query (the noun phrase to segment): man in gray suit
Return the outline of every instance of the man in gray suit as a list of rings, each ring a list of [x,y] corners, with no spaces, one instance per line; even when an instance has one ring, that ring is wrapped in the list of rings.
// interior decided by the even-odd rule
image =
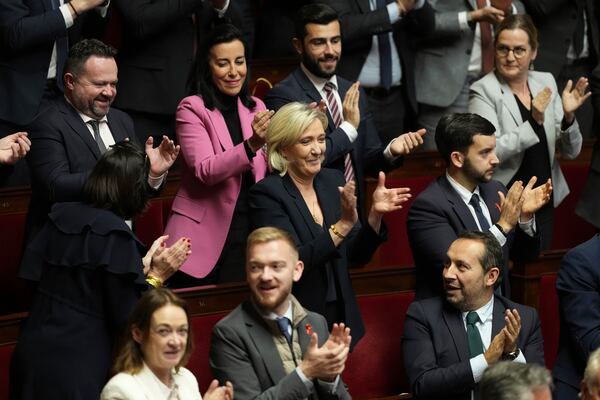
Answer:
[[[486,42],[481,32],[491,34],[491,26],[501,22],[505,15],[509,13],[522,12],[524,8],[520,0],[507,1],[473,0],[429,0],[429,4],[435,9],[435,29],[419,46],[416,58],[415,79],[417,101],[419,105],[418,126],[426,128],[431,134],[424,136],[425,142],[422,148],[426,150],[435,150],[434,134],[438,120],[445,114],[466,112],[468,107],[468,92],[470,84],[491,70],[493,66],[493,40],[489,35]],[[478,7],[479,2],[485,7]]]
[[[237,399],[351,399],[340,376],[344,368],[351,340],[350,330],[342,324],[335,324],[329,336],[325,318],[318,314],[305,310],[291,294],[292,284],[300,279],[304,267],[299,258],[293,239],[284,231],[271,227],[263,227],[252,232],[247,239],[246,275],[252,297],[240,305],[214,327],[210,352],[210,365],[215,377],[221,381],[232,381]]]

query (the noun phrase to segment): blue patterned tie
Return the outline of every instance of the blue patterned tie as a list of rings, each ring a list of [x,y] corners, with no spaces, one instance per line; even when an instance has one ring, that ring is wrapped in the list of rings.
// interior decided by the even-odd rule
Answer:
[[[483,231],[484,232],[489,230],[490,226],[488,221],[485,217],[482,211],[480,204],[479,196],[478,195],[474,193],[471,198],[472,199],[468,202],[474,209],[482,232]]]
[[[285,337],[289,345],[290,344],[292,343],[291,334],[290,336],[289,330],[290,322],[288,318],[284,317],[277,317],[276,320],[278,326],[281,332]]]

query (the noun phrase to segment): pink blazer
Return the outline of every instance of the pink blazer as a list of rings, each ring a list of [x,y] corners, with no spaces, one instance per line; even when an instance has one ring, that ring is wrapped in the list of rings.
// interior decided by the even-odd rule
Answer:
[[[181,184],[173,203],[171,213],[165,231],[169,236],[169,245],[183,236],[192,238],[192,253],[180,270],[197,278],[203,278],[212,270],[222,251],[231,222],[236,202],[240,192],[242,175],[246,170],[251,170],[257,182],[263,178],[267,170],[266,157],[262,149],[249,161],[242,143],[234,147],[222,114],[216,109],[212,111],[206,108],[201,97],[191,96],[183,99],[178,106],[176,114],[176,133],[180,146],[183,165]],[[251,123],[257,111],[265,110],[265,105],[259,98],[253,98],[256,103],[255,111],[251,112],[238,99],[238,111],[244,140],[252,135]]]

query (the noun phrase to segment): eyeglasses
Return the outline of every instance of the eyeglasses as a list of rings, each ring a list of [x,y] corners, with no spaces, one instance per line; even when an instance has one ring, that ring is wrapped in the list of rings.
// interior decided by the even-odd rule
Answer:
[[[514,57],[518,59],[523,57],[527,54],[528,50],[527,48],[523,47],[516,47],[512,48],[502,45],[498,45],[495,50],[498,55],[503,57],[507,57],[510,51],[514,52],[513,53]]]

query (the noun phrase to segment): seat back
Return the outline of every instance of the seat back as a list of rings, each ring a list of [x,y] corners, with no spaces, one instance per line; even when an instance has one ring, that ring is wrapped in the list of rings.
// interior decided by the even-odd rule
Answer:
[[[0,400],[8,400],[9,392],[8,393],[9,385],[9,369],[11,357],[15,347],[15,344],[9,344],[0,346]]]
[[[364,399],[390,396],[409,391],[409,385],[403,365],[401,347],[401,338],[407,309],[414,298],[414,292],[371,295],[358,297],[358,301],[366,329],[366,333],[349,356],[343,376],[344,381],[349,386],[349,391],[354,399]]]
[[[194,341],[194,350],[190,359],[186,367],[194,374],[198,381],[202,393],[204,393],[213,379],[209,364],[209,355],[212,331],[215,324],[228,313],[217,313],[215,314],[191,316],[191,324]]]

